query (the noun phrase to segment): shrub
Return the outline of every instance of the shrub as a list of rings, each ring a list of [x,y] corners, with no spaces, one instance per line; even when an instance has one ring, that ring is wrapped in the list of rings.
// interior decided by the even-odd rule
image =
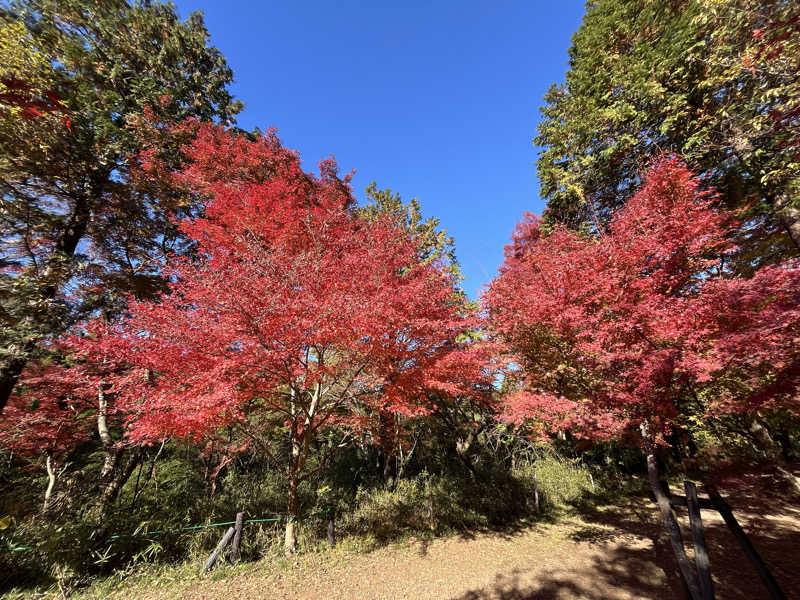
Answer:
[[[535,475],[541,505],[561,506],[579,501],[591,488],[588,469],[577,461],[545,454],[534,461],[517,466],[513,473],[514,477],[524,486],[529,508],[533,509],[534,485],[534,475]]]

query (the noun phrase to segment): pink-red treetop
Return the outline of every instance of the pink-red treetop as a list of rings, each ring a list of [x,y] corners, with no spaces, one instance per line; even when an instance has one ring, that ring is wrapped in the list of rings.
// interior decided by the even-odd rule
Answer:
[[[349,429],[363,427],[374,410],[415,415],[429,411],[427,390],[437,385],[453,393],[469,387],[454,385],[448,356],[460,348],[455,339],[470,324],[463,318],[464,302],[455,292],[453,277],[443,263],[420,264],[414,239],[389,220],[366,221],[355,216],[349,185],[337,176],[335,162],[323,161],[319,177],[302,172],[298,156],[282,147],[272,131],[253,141],[210,126],[199,126],[195,142],[183,149],[191,164],[179,173],[157,173],[192,192],[210,197],[204,217],[181,223],[181,230],[196,243],[198,260],[176,260],[170,274],[170,292],[155,302],[131,302],[127,319],[115,326],[113,334],[97,335],[92,343],[136,367],[120,389],[136,409],[128,434],[134,439],[153,440],[170,436],[196,438],[225,425],[234,425],[274,456],[263,430],[276,425],[289,427],[292,438],[306,443],[330,424]],[[140,376],[142,369],[154,374],[148,381]],[[144,169],[157,170],[162,166],[156,163]]]
[[[585,237],[558,227],[549,235],[542,234],[537,217],[528,214],[515,232],[500,274],[484,296],[492,327],[517,362],[522,383],[505,399],[507,418],[518,422],[533,418],[546,428],[567,428],[589,435],[607,438],[645,420],[661,433],[678,421],[686,403],[703,401],[701,409],[712,415],[720,411],[750,411],[779,404],[796,410],[800,367],[800,303],[800,270],[795,262],[760,269],[751,280],[732,276],[726,268],[726,258],[736,250],[728,241],[733,225],[713,208],[713,196],[701,188],[700,181],[675,157],[657,162],[638,191],[613,220],[607,233],[598,237]]]

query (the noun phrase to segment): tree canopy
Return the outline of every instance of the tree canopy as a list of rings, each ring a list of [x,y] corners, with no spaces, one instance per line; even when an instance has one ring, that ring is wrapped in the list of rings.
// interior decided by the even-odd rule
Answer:
[[[579,230],[604,226],[640,183],[639,174],[654,154],[678,153],[719,192],[720,200],[728,210],[743,210],[740,234],[740,269],[797,255],[800,239],[800,195],[798,191],[799,158],[795,145],[800,136],[796,110],[800,98],[796,78],[797,53],[790,48],[800,9],[796,3],[779,0],[683,0],[676,2],[637,0],[601,0],[588,2],[583,24],[573,36],[565,84],[552,86],[546,95],[536,143],[542,147],[537,164],[542,196],[548,203],[545,224],[560,222]]]
[[[116,310],[128,291],[144,297],[160,289],[160,269],[166,255],[180,244],[171,220],[172,215],[192,213],[198,204],[176,204],[171,196],[137,188],[129,178],[138,152],[165,143],[153,130],[189,118],[230,123],[241,106],[226,91],[233,75],[219,52],[208,44],[208,34],[198,13],[181,23],[173,5],[159,2],[100,2],[28,0],[13,2],[1,12],[2,79],[5,93],[0,94],[0,224],[2,228],[2,275],[0,279],[0,409],[5,404],[27,360],[44,335],[62,332],[68,324],[93,309]]]
[[[597,436],[618,435],[643,422],[661,435],[688,425],[689,416],[716,417],[727,412],[749,412],[772,406],[787,406],[796,411],[800,364],[796,343],[799,321],[800,273],[796,260],[760,268],[750,279],[732,273],[730,257],[736,252],[729,235],[736,225],[730,216],[713,208],[715,198],[684,165],[674,158],[657,163],[643,178],[642,185],[612,220],[607,234],[587,238],[558,225],[548,236],[542,233],[540,220],[530,215],[518,226],[499,277],[491,284],[486,299],[492,327],[505,342],[520,367],[523,386],[506,400],[508,416],[518,422],[534,416],[553,426]]]

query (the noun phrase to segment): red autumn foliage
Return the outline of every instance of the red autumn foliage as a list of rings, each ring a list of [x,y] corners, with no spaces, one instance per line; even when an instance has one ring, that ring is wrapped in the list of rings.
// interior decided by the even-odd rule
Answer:
[[[84,413],[87,409],[80,388],[61,366],[31,363],[17,386],[25,393],[12,395],[0,421],[0,445],[22,456],[35,459],[47,455],[59,460],[79,443],[88,438],[88,428]]]
[[[85,344],[131,365],[130,376],[118,381],[116,389],[134,412],[127,434],[134,440],[149,441],[172,437],[197,439],[229,424],[256,444],[290,480],[289,513],[295,515],[294,486],[311,473],[303,470],[310,446],[333,425],[345,432],[366,428],[377,414],[419,415],[430,411],[429,389],[445,394],[472,393],[468,383],[485,376],[474,359],[455,366],[452,353],[464,351],[456,338],[469,327],[464,299],[456,292],[454,276],[444,263],[419,261],[416,240],[389,218],[366,221],[355,214],[347,178],[339,179],[334,161],[322,161],[318,177],[303,172],[298,155],[283,148],[272,131],[254,140],[209,125],[196,126],[196,139],[181,150],[191,161],[181,172],[171,172],[156,158],[143,160],[143,172],[209,198],[203,217],[182,222],[180,228],[196,245],[196,259],[175,259],[169,270],[170,291],[153,302],[130,302],[128,317],[107,331],[95,323]],[[287,429],[293,447],[287,465],[278,460],[278,450],[266,432],[277,427]],[[347,432],[331,448],[331,452],[351,439]],[[149,379],[141,377],[142,369],[154,375]]]
[[[750,280],[737,277],[726,268],[726,259],[736,250],[729,241],[735,226],[713,208],[713,195],[702,190],[701,183],[676,157],[657,162],[638,191],[614,219],[605,235],[589,238],[559,227],[545,236],[536,217],[528,214],[516,230],[499,275],[491,284],[484,298],[492,326],[519,367],[520,386],[504,400],[506,416],[516,423],[533,418],[548,429],[568,428],[591,436],[608,437],[644,421],[662,434],[679,422],[688,403],[701,403],[700,410],[711,416],[722,412],[751,411],[778,405],[797,410],[800,378],[800,266],[796,261],[760,269]]]
[[[58,462],[80,444],[88,439],[96,429],[100,390],[108,391],[114,381],[124,369],[108,357],[89,350],[80,338],[68,338],[48,347],[55,354],[71,357],[69,363],[50,360],[32,361],[26,368],[15,391],[0,419],[0,446],[9,449],[22,456],[35,459],[46,454]],[[107,421],[120,423],[123,419],[115,405],[113,394],[105,393]]]
[[[32,467],[46,467],[48,475],[48,485],[45,492],[43,510],[45,514],[52,506],[51,501],[56,481],[79,451],[97,435],[102,445],[104,454],[103,466],[96,475],[99,492],[98,499],[101,510],[107,509],[114,500],[141,456],[141,448],[131,455],[123,468],[120,459],[131,445],[126,439],[116,440],[110,432],[123,426],[126,415],[119,402],[119,382],[130,378],[127,365],[121,364],[100,348],[80,337],[51,340],[46,347],[51,357],[28,363],[0,419],[0,447],[10,450],[18,456],[34,460]]]
[[[0,93],[0,104],[13,107],[19,110],[19,117],[29,121],[42,118],[48,115],[59,113],[64,115],[61,120],[67,129],[71,131],[71,122],[67,116],[68,111],[64,105],[60,96],[53,90],[46,90],[40,95],[34,92],[31,85],[27,82],[15,77],[8,76],[0,78],[0,85],[4,91]]]

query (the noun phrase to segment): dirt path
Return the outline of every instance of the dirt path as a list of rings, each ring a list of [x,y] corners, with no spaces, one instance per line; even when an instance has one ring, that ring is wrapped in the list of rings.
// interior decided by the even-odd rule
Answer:
[[[390,545],[366,554],[352,554],[337,551],[302,557],[287,568],[261,568],[216,581],[203,581],[185,589],[151,590],[142,598],[223,599],[397,599],[483,599],[564,598],[645,599],[674,597],[663,571],[652,561],[654,550],[650,540],[634,535],[616,535],[605,527],[589,526],[575,519],[566,523],[536,526],[512,533],[491,533]]]
[[[442,599],[469,600],[588,599],[593,600],[682,598],[671,550],[663,537],[655,508],[645,498],[619,506],[595,508],[579,516],[569,516],[554,524],[537,524],[514,532],[481,534],[393,544],[363,554],[340,548],[326,553],[300,555],[293,564],[265,561],[215,573],[191,582],[124,590],[119,597],[154,600],[163,598],[236,600],[253,599]],[[755,504],[749,498],[730,498],[735,507],[747,501],[748,510],[737,510],[738,517],[790,598],[800,591],[800,510],[791,503],[765,499],[769,506]],[[766,597],[763,587],[719,516],[703,511],[718,599],[754,600]],[[685,540],[690,540],[687,519],[681,514]]]

